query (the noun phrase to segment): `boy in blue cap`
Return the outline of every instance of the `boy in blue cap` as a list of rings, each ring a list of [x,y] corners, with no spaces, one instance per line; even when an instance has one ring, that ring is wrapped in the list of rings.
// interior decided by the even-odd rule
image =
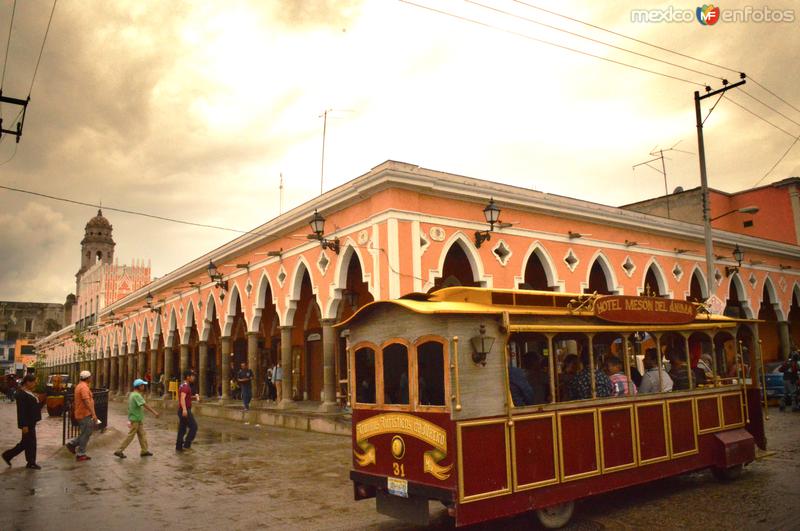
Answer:
[[[160,417],[159,413],[146,404],[145,400],[142,394],[148,382],[141,379],[136,379],[133,383],[134,390],[130,393],[128,403],[128,416],[130,424],[130,429],[128,434],[119,447],[113,454],[120,458],[127,458],[123,451],[132,441],[135,435],[138,437],[141,450],[141,457],[145,457],[154,455],[148,449],[147,439],[143,424],[144,416],[144,409],[146,409],[155,416]]]

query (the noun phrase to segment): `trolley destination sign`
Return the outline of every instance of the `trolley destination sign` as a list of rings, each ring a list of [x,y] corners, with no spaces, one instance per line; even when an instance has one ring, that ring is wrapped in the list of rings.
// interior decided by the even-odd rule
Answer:
[[[615,296],[604,296],[597,299],[594,306],[595,316],[600,319],[615,323],[634,324],[644,323],[659,324],[685,324],[693,322],[696,318],[697,310],[695,305],[687,301],[675,300],[651,297]]]

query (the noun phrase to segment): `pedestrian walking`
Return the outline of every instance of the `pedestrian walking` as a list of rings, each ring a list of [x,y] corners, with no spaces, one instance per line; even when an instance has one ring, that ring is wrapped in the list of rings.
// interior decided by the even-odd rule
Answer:
[[[272,376],[275,387],[275,400],[279,403],[282,399],[282,375],[283,371],[280,360],[278,361],[272,372]]]
[[[80,434],[75,438],[66,443],[67,448],[70,452],[76,453],[76,461],[86,461],[91,459],[86,453],[86,449],[94,427],[98,420],[95,410],[93,395],[90,386],[92,374],[85,370],[80,373],[80,383],[75,387],[74,396],[73,414],[80,427]]]
[[[13,448],[3,452],[2,458],[10,468],[13,458],[24,451],[27,463],[26,468],[37,470],[42,469],[36,462],[37,447],[36,432],[36,425],[41,419],[41,405],[36,395],[32,392],[36,384],[36,375],[28,374],[22,378],[21,386],[16,393],[17,415],[18,427],[21,431],[21,441]]]
[[[237,381],[241,391],[241,396],[245,411],[249,410],[249,405],[252,399],[252,382],[254,374],[252,370],[248,368],[247,362],[242,362],[239,370],[237,374]]]
[[[148,383],[142,379],[138,379],[133,382],[133,390],[130,394],[128,400],[128,416],[130,427],[128,434],[114,454],[116,456],[123,459],[127,457],[123,452],[137,435],[140,446],[140,457],[146,457],[154,455],[148,449],[148,445],[146,433],[143,425],[144,415],[144,410],[146,409],[157,418],[161,415],[159,413],[146,404],[143,394]]]
[[[191,410],[193,400],[199,401],[199,395],[192,395],[192,384],[195,379],[195,373],[191,370],[184,371],[184,383],[179,387],[178,394],[178,414],[179,424],[176,445],[176,451],[180,452],[190,449],[197,432],[198,427]]]

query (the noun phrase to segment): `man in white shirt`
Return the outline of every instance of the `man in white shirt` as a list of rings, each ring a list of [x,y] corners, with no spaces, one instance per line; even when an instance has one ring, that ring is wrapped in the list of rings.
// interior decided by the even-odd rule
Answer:
[[[646,353],[644,361],[645,373],[642,378],[641,384],[639,387],[639,393],[671,392],[673,388],[673,381],[667,372],[660,368],[656,349],[648,349]],[[659,382],[660,384],[660,392],[659,389]]]

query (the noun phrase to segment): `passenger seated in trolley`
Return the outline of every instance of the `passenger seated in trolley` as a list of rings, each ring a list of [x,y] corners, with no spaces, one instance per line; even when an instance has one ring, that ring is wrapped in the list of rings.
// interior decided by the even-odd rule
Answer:
[[[673,382],[668,373],[661,369],[659,357],[655,348],[648,348],[645,354],[644,363],[645,373],[642,378],[641,386],[639,388],[640,393],[668,392],[673,390]]]
[[[509,364],[509,384],[512,400],[514,407],[522,407],[534,404],[534,392],[527,378],[523,369]]]
[[[562,363],[562,371],[560,377],[558,391],[559,389],[559,402],[564,402],[578,399],[571,395],[572,386],[571,384],[580,368],[580,363],[577,355],[573,354],[568,354],[564,359]]]
[[[605,369],[610,381],[612,385],[612,396],[624,396],[637,394],[637,388],[634,382],[630,381],[627,376],[623,371],[623,365],[621,360],[617,356],[611,355],[605,359]]]
[[[581,355],[581,362],[582,368],[575,376],[570,385],[570,394],[572,400],[592,399],[591,376],[591,367],[589,361],[589,354],[588,350],[582,350]],[[612,384],[608,377],[603,371],[599,363],[595,363],[595,372],[594,376],[596,397],[608,397],[612,396]]]
[[[533,392],[532,404],[543,404],[548,401],[549,385],[549,373],[545,358],[539,352],[528,352],[523,357],[527,379]]]

